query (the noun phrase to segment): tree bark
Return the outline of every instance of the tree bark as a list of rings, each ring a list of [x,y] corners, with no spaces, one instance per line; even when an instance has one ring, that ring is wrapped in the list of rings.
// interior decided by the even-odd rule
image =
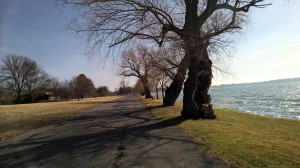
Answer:
[[[145,99],[152,98],[153,98],[151,94],[150,90],[148,86],[144,86],[145,94]]]
[[[31,103],[34,103],[34,98],[33,94],[29,94],[31,98]]]
[[[159,99],[158,92],[158,88],[159,87],[155,86],[156,96],[157,101]]]
[[[190,56],[189,52],[186,47],[190,47],[196,44],[198,42],[192,38],[194,38],[195,37],[191,34],[199,34],[199,28],[197,24],[199,22],[197,21],[198,15],[197,13],[199,0],[188,0],[190,1],[185,1],[186,8],[185,23],[183,30],[184,29],[185,34],[180,37],[184,39],[185,43],[184,50],[185,48],[185,55],[182,61],[179,65],[176,76],[170,86],[167,88],[165,98],[163,102],[164,107],[165,106],[173,106],[180,93],[182,89],[182,86],[184,82],[187,70],[189,66],[191,56]]]
[[[151,92],[149,88],[148,79],[147,77],[143,77],[141,80],[144,86],[145,95],[145,99],[152,98],[153,98],[151,94]]]
[[[175,77],[170,85],[165,91],[165,97],[163,100],[163,106],[174,106],[175,103],[182,89],[182,86],[184,82],[186,74],[187,69],[189,65],[189,58],[186,54],[183,59],[179,65],[178,68],[177,73]]]
[[[22,103],[21,98],[21,93],[19,91],[17,94],[17,103],[20,104]]]
[[[211,84],[212,74],[211,68],[212,64],[211,60],[208,57],[207,49],[203,47],[200,51],[194,50],[189,50],[190,58],[190,63],[189,68],[188,77],[184,84],[183,108],[181,114],[183,117],[188,118],[197,119],[201,118],[208,119],[215,119],[216,117],[212,108],[210,95],[208,95],[208,91]]]
[[[165,97],[164,94],[164,88],[162,84],[161,89],[162,97],[163,101]]]

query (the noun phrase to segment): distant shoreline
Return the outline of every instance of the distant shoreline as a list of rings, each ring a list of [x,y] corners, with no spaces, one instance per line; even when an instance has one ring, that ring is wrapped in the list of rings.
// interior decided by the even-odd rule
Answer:
[[[300,77],[296,77],[298,78],[289,78],[279,79],[273,80],[263,81],[255,82],[239,83],[223,84],[216,85],[212,84],[211,87],[216,87],[231,86],[239,85],[250,84],[261,84],[266,83],[281,82],[287,82],[296,81],[300,81]]]

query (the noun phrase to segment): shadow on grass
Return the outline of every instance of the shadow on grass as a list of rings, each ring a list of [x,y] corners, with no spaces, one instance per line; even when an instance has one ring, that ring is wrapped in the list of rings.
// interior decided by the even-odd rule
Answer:
[[[185,121],[188,120],[188,119],[181,116],[176,116],[178,117],[174,117],[169,119],[163,120],[164,123],[171,126],[175,126],[180,124]],[[153,110],[158,109],[163,110],[165,108],[169,108],[162,105],[156,105],[154,106],[150,106],[149,105],[148,110]]]
[[[165,108],[165,106],[161,105],[158,105],[154,106],[149,106],[148,109],[151,110],[163,108]]]
[[[178,116],[176,117],[164,120],[163,119],[163,123],[164,123],[170,126],[176,126],[187,120],[189,120],[180,116]]]

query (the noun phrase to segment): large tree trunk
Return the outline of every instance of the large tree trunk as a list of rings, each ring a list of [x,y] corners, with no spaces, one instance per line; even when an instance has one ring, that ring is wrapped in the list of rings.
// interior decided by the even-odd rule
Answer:
[[[212,108],[210,95],[208,95],[208,90],[211,84],[212,74],[211,67],[212,63],[208,56],[206,48],[202,48],[202,51],[192,50],[189,51],[190,57],[190,63],[189,67],[188,78],[185,82],[184,85],[183,108],[181,113],[183,117],[188,118],[197,119],[201,118],[210,119],[215,119],[216,117]]]
[[[197,0],[188,0],[190,1],[185,1],[186,9],[185,23],[184,28],[183,28],[186,33],[185,35],[180,38],[184,38],[185,44],[184,49],[186,50],[185,55],[178,68],[177,73],[173,81],[166,91],[165,98],[163,104],[165,106],[173,106],[180,93],[182,89],[182,86],[184,82],[187,70],[188,66],[189,68],[190,58],[191,58],[189,52],[187,52],[186,47],[188,47],[196,44],[196,41],[192,41],[192,40],[188,38],[193,37],[193,34],[200,34],[199,30],[197,26],[198,18],[197,9],[198,11],[198,5],[199,1]]]
[[[174,106],[175,103],[182,89],[182,84],[183,86],[184,78],[183,80],[175,78],[168,88],[166,89],[165,93],[165,97],[163,101],[163,106]]]
[[[143,77],[145,78],[141,79],[142,82],[144,87],[145,95],[145,99],[152,98],[153,98],[151,94],[151,92],[149,88],[148,79],[147,77]]]
[[[31,103],[34,103],[34,98],[33,94],[30,94],[31,98]]]
[[[189,65],[189,57],[185,55],[183,59],[179,65],[178,68],[177,73],[175,77],[170,85],[165,91],[165,97],[163,100],[163,106],[174,106],[175,103],[182,89],[182,86],[184,82],[186,74],[187,69]]]
[[[164,94],[164,86],[162,84],[161,89],[162,97],[163,101],[165,97]]]
[[[159,99],[158,92],[158,86],[155,86],[156,94],[156,99],[158,100]]]
[[[144,86],[145,94],[145,98],[148,99],[149,98],[153,98],[151,94],[150,90],[148,86]]]
[[[22,103],[21,97],[21,93],[19,91],[17,94],[17,103],[20,104]]]

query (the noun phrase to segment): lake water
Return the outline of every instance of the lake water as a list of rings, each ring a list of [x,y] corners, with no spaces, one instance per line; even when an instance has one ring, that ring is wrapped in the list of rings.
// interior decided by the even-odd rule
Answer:
[[[212,99],[212,103],[214,107],[235,109],[244,112],[265,116],[271,116],[281,118],[287,118],[296,119],[300,120],[300,77],[295,79],[289,79],[256,83],[242,84],[228,85],[216,86],[212,86],[209,91]],[[182,94],[178,97],[178,101],[182,101]]]

